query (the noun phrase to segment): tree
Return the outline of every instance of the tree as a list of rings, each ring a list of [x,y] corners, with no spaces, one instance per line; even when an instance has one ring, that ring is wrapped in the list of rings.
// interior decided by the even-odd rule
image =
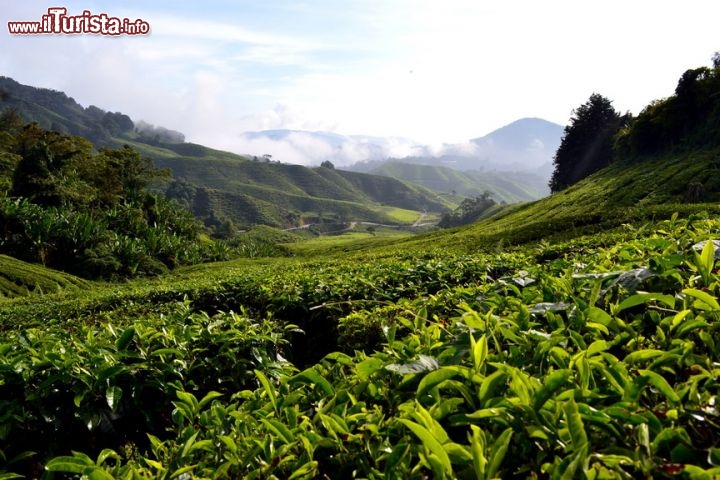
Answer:
[[[448,212],[443,214],[438,226],[446,228],[469,224],[479,219],[483,213],[497,204],[493,198],[491,192],[485,191],[483,194],[474,198],[465,198],[454,212]]]
[[[333,163],[328,160],[324,161],[323,161],[320,166],[326,168],[330,169],[334,169],[335,168]]]
[[[616,153],[626,157],[634,157],[660,154],[674,149],[693,148],[703,145],[720,145],[720,68],[720,54],[716,53],[713,59],[714,68],[702,67],[686,70],[679,79],[673,96],[652,102],[616,137]]]
[[[613,150],[613,137],[627,121],[628,116],[622,116],[613,108],[610,100],[597,93],[593,93],[587,102],[574,110],[569,125],[565,126],[563,138],[554,158],[555,169],[549,184],[552,193],[560,191],[610,164],[612,160]]]
[[[86,205],[92,201],[93,189],[90,185],[77,175],[76,166],[86,164],[92,156],[92,144],[81,137],[69,136],[41,129],[38,125],[33,123],[24,127],[16,136],[16,143],[11,152],[21,157],[13,173],[12,188],[9,193],[11,197],[23,197],[44,206]]]

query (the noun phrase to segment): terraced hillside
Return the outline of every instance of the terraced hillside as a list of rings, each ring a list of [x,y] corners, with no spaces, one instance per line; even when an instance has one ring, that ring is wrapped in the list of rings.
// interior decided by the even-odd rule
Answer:
[[[473,197],[482,195],[486,191],[491,192],[493,198],[499,202],[514,203],[536,200],[545,196],[549,193],[547,181],[544,177],[527,173],[515,172],[479,171],[463,171],[441,166],[416,164],[400,161],[390,161],[370,170],[370,173],[401,179],[442,193],[458,195],[464,197]]]

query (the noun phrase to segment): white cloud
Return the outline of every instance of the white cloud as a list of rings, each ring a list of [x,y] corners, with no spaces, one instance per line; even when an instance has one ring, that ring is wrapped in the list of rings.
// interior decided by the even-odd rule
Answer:
[[[564,125],[573,110],[596,91],[610,97],[618,109],[637,112],[651,100],[670,95],[683,70],[708,63],[713,51],[720,49],[716,35],[720,4],[715,0],[694,0],[682,5],[667,0],[626,2],[614,0],[584,2],[511,0],[505,1],[361,0],[264,3],[207,1],[195,6],[166,1],[138,3],[67,0],[66,5],[71,12],[87,9],[147,20],[152,26],[148,37],[47,36],[30,38],[2,33],[1,72],[27,84],[63,90],[83,104],[92,104],[185,133],[188,139],[223,148],[238,144],[238,132],[277,128],[339,131],[343,133],[411,137],[424,143],[463,142],[521,117],[538,116]],[[37,0],[4,3],[0,16],[0,26],[8,21],[37,19],[49,6]],[[309,149],[325,147],[300,141],[280,147],[280,156],[317,157]],[[348,158],[366,154],[369,147],[355,141],[339,152]],[[259,151],[273,145],[257,145]]]

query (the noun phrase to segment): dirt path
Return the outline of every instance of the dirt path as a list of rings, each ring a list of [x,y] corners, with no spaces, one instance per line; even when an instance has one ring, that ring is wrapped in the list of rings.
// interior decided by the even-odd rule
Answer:
[[[422,221],[427,215],[426,216],[426,211],[423,211],[416,221],[411,225],[414,227],[419,227]]]
[[[397,225],[384,224],[380,223],[363,221],[353,221],[349,222],[348,227],[332,232],[324,232],[327,233],[336,233],[342,231],[352,230],[358,225],[362,225],[392,228],[408,228],[421,227],[435,224],[431,222],[421,223],[427,216],[427,212],[422,212],[415,222],[411,224]],[[286,228],[282,231],[290,231],[303,229],[307,229],[314,225],[323,225],[319,223],[309,223],[301,226]]]

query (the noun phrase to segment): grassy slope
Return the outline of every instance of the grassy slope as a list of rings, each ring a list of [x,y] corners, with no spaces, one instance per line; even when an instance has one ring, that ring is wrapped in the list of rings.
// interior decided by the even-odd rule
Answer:
[[[355,242],[346,242],[341,246],[330,243],[316,245],[318,250],[299,249],[303,254],[320,256],[346,253],[350,251],[368,251],[382,256],[440,249],[467,252],[499,248],[503,245],[533,243],[543,240],[562,240],[619,227],[626,223],[640,223],[655,219],[669,218],[675,211],[684,215],[700,211],[720,212],[720,206],[716,203],[720,198],[720,148],[670,154],[640,162],[618,162],[560,193],[529,203],[498,206],[490,210],[484,219],[472,225],[410,237],[374,237]],[[689,203],[684,200],[689,183],[702,182],[707,193],[704,203]]]
[[[437,212],[454,206],[427,189],[386,177],[322,168],[309,168],[297,165],[273,164],[248,160],[243,157],[209,149],[198,157],[171,156],[155,147],[149,149],[137,144],[133,145],[155,159],[157,166],[171,169],[175,177],[183,177],[194,184],[212,190],[213,209],[241,224],[262,223],[277,226],[285,225],[285,213],[292,212],[302,215],[316,215],[320,213],[348,217],[353,220],[370,221],[382,223],[398,223],[394,217],[385,213],[382,207],[386,205],[416,211],[427,210]]]
[[[35,293],[54,293],[71,290],[88,289],[91,283],[71,275],[59,272],[34,264],[27,263],[4,255],[0,255],[0,298],[11,298],[25,296]]]
[[[516,244],[537,241],[551,237],[566,238],[616,227],[627,222],[645,221],[654,218],[667,218],[675,212],[688,213],[700,210],[720,211],[720,205],[715,204],[720,198],[720,148],[674,153],[638,162],[618,162],[561,192],[534,202],[504,207],[489,218],[468,227],[435,233],[409,240],[407,246],[457,248],[464,250],[493,246],[503,242]],[[687,203],[685,197],[688,187],[692,182],[704,182],[706,197],[703,204]]]
[[[258,223],[276,226],[287,226],[285,218],[289,211],[305,217],[313,217],[321,214],[333,217],[344,216],[353,220],[383,223],[399,223],[397,217],[387,212],[386,205],[412,211],[417,215],[424,210],[436,212],[454,208],[455,204],[427,188],[392,178],[318,167],[310,168],[299,165],[278,164],[250,160],[243,156],[194,144],[152,146],[140,142],[128,141],[131,146],[154,160],[158,167],[171,169],[174,177],[181,177],[198,186],[209,189],[213,211],[242,225]]]
[[[510,203],[535,200],[546,195],[546,188],[541,179],[521,174],[510,174],[494,172],[461,171],[441,166],[424,165],[393,161],[384,164],[374,169],[371,173],[393,177],[417,184],[439,192],[450,192],[454,191],[460,196],[477,196],[486,191],[492,192],[495,199],[502,202]]]

